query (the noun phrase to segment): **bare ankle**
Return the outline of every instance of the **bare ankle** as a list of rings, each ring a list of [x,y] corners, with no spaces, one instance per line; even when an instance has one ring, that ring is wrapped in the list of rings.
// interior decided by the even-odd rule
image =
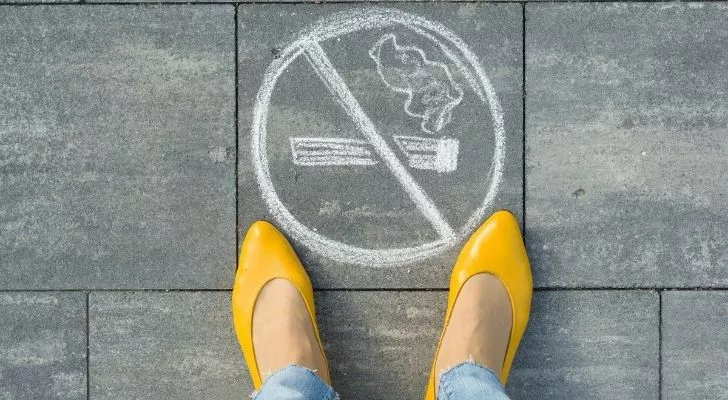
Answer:
[[[512,323],[512,314],[509,296],[505,288],[497,277],[487,274],[478,274],[469,279],[462,288],[454,307],[444,335],[436,363],[436,367],[439,372],[462,362],[471,361],[481,364],[499,374],[502,368]]]
[[[310,316],[301,295],[291,283],[281,279],[275,279],[267,284],[261,292],[253,314],[253,341],[260,371],[264,373],[271,373],[291,365],[297,365],[311,370],[328,383],[329,378],[324,357],[319,346]]]

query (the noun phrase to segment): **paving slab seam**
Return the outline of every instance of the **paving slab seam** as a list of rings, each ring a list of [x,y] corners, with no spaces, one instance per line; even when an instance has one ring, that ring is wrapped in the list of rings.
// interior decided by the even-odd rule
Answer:
[[[611,290],[618,291],[627,291],[631,290],[640,291],[719,291],[728,291],[728,287],[723,286],[707,287],[697,287],[693,286],[679,287],[638,286],[621,287],[617,286],[581,286],[577,287],[557,286],[548,286],[538,287],[538,286],[533,289],[536,291],[580,291],[584,290],[595,291],[607,291]]]
[[[235,145],[235,167],[234,165],[235,175],[235,232],[236,260],[239,256],[240,243],[239,210],[239,172],[238,174],[239,166],[239,103],[239,64],[238,33],[238,7],[234,6],[234,61],[235,67],[234,71],[235,87],[234,99],[235,107],[234,117]]]
[[[94,293],[230,293],[233,289],[90,289],[12,289],[10,290],[0,290],[0,293],[83,293],[87,294]],[[620,287],[583,287],[579,288],[559,287],[535,287],[534,292],[563,292],[592,291],[596,292],[605,291],[628,292],[626,291],[646,292],[728,292],[728,288],[665,288],[643,287],[632,287],[628,288]],[[317,292],[447,292],[449,288],[321,288],[319,289],[313,289]]]
[[[527,190],[526,185],[526,95],[526,29],[527,25],[526,20],[526,4],[525,1],[522,5],[522,82],[521,80],[522,88],[522,155],[522,206],[521,210],[522,214],[522,228],[524,233],[527,228],[527,209],[526,204],[527,200],[526,195]],[[524,236],[524,242],[527,240]]]
[[[675,287],[673,288],[657,288],[662,292],[698,292],[702,291],[709,292],[715,292],[728,291],[728,288],[722,287],[710,287],[706,288],[700,287]]]

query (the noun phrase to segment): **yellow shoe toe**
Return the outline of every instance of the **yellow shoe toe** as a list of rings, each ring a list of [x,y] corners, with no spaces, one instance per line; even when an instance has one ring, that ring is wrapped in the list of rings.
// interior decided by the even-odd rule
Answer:
[[[455,303],[462,288],[470,277],[482,273],[489,273],[499,278],[509,295],[512,307],[512,328],[500,379],[502,385],[506,383],[519,345],[524,334],[529,317],[533,288],[533,280],[530,266],[517,219],[509,211],[498,211],[489,218],[467,241],[459,255],[452,272],[447,310],[443,330],[443,334],[448,323]],[[436,376],[434,361],[426,394],[426,400],[434,400],[436,396]],[[434,360],[438,360],[436,351]]]
[[[283,234],[270,223],[263,221],[257,221],[249,228],[241,247],[240,256],[232,296],[232,307],[234,327],[250,373],[254,388],[259,389],[262,384],[262,380],[255,354],[252,331],[253,315],[256,301],[260,293],[267,283],[275,279],[284,279],[292,283],[300,292],[308,310],[320,350],[324,354],[317,324],[312,285],[307,274],[294,250]]]

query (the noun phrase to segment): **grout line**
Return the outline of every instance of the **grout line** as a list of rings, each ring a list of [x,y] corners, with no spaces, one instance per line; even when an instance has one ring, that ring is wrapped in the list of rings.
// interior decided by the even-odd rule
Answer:
[[[86,310],[86,367],[86,396],[87,400],[90,400],[90,322],[90,292],[87,291],[85,296]]]
[[[526,239],[525,234],[527,227],[526,202],[526,137],[526,65],[526,2],[522,6],[522,211],[523,221],[524,243],[526,243]]]
[[[613,291],[617,292],[630,291],[643,291],[651,292],[665,290],[661,288],[647,287],[587,287],[579,288],[557,287],[535,287],[533,292],[568,292],[583,291],[587,292],[600,291]],[[431,291],[436,292],[445,291],[449,291],[449,288],[315,288],[316,291],[326,292],[327,291],[340,291],[363,292],[382,292],[393,291],[414,292]],[[714,290],[726,291],[726,289],[716,289]],[[672,290],[684,290],[682,289],[669,289]]]
[[[216,289],[210,289],[206,288],[202,289],[175,289],[145,288],[86,288],[84,289],[0,289],[0,293],[82,293],[86,293],[95,292],[99,293],[116,292],[227,292],[233,290],[224,288]]]
[[[663,288],[649,287],[620,287],[598,286],[594,286],[592,287],[535,287],[533,291],[539,292],[562,291],[566,292],[571,291],[655,291],[660,290]]]
[[[662,356],[663,348],[663,311],[662,313],[663,305],[663,295],[662,290],[658,290],[659,299],[658,308],[659,312],[658,327],[658,400],[662,400],[663,396],[663,360]]]
[[[234,116],[235,148],[235,166],[234,170],[235,194],[235,248],[236,252],[235,265],[237,271],[237,262],[239,255],[240,232],[239,219],[239,161],[239,66],[238,53],[239,49],[238,34],[238,7],[234,5],[234,59],[235,69],[234,73],[235,85],[235,98],[234,102],[235,106]]]
[[[94,292],[105,293],[116,293],[135,292],[142,293],[146,292],[153,293],[173,293],[216,292],[231,292],[232,288],[198,289],[167,289],[131,288],[109,289],[98,289],[93,288],[89,289],[0,289],[0,293],[61,293],[65,292],[86,293]],[[680,292],[691,291],[716,292],[728,292],[728,287],[630,287],[587,286],[583,287],[535,287],[534,292],[559,292],[582,291],[655,291],[659,292],[672,291]],[[326,292],[326,291],[377,292],[389,292],[400,291],[405,292],[448,291],[448,288],[440,287],[420,287],[416,288],[396,287],[388,288],[314,288],[315,291]]]
[[[653,286],[585,286],[565,287],[567,286],[545,286],[535,288],[536,291],[603,291],[627,291],[631,290],[648,291],[728,291],[728,287],[721,286],[719,287],[675,287]]]

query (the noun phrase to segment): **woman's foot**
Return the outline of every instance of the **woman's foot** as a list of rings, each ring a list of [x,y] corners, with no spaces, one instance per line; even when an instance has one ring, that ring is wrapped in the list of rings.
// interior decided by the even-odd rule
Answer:
[[[500,280],[491,274],[480,273],[471,277],[463,286],[453,307],[452,313],[441,340],[441,344],[435,364],[436,380],[439,385],[439,375],[446,370],[460,363],[467,361],[472,361],[485,366],[494,372],[496,376],[500,376],[509,342],[512,326],[512,305],[507,291]]]
[[[325,359],[319,347],[308,310],[299,290],[289,282],[284,279],[274,279],[265,285],[256,301],[253,316],[253,343],[259,371],[264,379],[272,373],[280,369],[293,364],[310,369],[329,385],[330,383]]]

